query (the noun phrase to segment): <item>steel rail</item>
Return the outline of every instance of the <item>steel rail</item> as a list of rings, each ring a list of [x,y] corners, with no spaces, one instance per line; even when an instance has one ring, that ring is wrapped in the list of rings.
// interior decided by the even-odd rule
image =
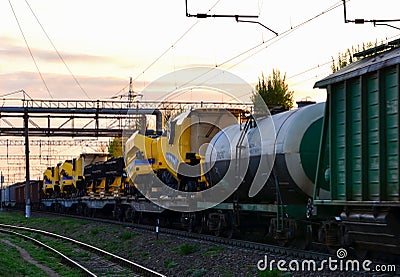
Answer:
[[[162,277],[166,276],[155,271],[133,262],[129,260],[109,252],[91,245],[87,244],[71,238],[53,233],[47,231],[41,230],[20,226],[16,226],[5,224],[0,224],[0,227],[13,229],[27,231],[44,235],[68,241],[77,245],[83,248],[87,249],[103,256],[107,256],[117,263],[126,267],[129,268],[136,273],[143,275],[141,276]]]
[[[0,228],[0,232],[5,233],[11,235],[18,236],[26,240],[30,240],[31,241],[35,244],[43,248],[56,254],[61,257],[61,262],[63,262],[71,267],[76,268],[82,271],[87,275],[85,276],[92,276],[96,277],[97,275],[93,273],[88,269],[83,266],[77,262],[68,257],[59,251],[35,239],[26,235],[18,233],[13,231]]]

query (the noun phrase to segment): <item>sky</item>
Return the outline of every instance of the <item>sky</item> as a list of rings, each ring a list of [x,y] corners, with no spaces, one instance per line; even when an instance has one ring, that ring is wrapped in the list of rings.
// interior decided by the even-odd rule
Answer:
[[[176,73],[195,67],[218,68],[211,73],[228,72],[254,87],[263,71],[267,77],[275,69],[286,75],[290,91],[294,91],[294,101],[307,99],[320,102],[326,99],[326,91],[313,88],[314,84],[331,73],[331,60],[346,49],[364,42],[385,41],[399,38],[400,30],[384,26],[344,24],[343,5],[330,10],[343,1],[335,0],[305,0],[301,1],[287,0],[187,0],[189,13],[256,15],[256,20],[276,32],[279,36],[258,24],[236,22],[233,18],[211,18],[201,19],[186,17],[184,0],[37,0],[1,0],[0,5],[0,98],[20,98],[21,94],[12,92],[23,90],[35,99],[84,99],[117,99],[128,93],[129,77],[133,77],[133,88],[135,93],[144,95],[143,100],[159,100],[159,96],[146,90],[165,76],[172,76],[179,93],[169,99],[182,100],[181,91],[187,80]],[[347,2],[347,19],[361,18],[368,19],[390,19],[398,17],[398,0],[352,0]],[[23,161],[3,161],[0,166],[6,176],[6,182],[11,183],[24,178]],[[84,151],[81,146],[75,149],[58,147],[53,149],[31,149],[31,155],[74,155]],[[32,178],[40,178],[44,167],[51,165],[49,161],[40,160],[39,164],[32,164]],[[206,100],[210,98],[211,93],[198,90],[185,99]],[[14,153],[23,153],[23,147],[10,149]],[[8,173],[12,162],[17,163]],[[250,96],[251,92],[245,90],[244,95]],[[3,146],[0,151],[3,155],[6,150]],[[400,23],[394,22],[395,26],[400,27]],[[158,91],[165,89],[161,84]]]
[[[262,72],[266,75],[270,75],[275,68],[286,74],[289,90],[294,91],[295,101],[307,98],[320,102],[325,100],[325,91],[313,88],[314,83],[331,73],[331,59],[348,48],[365,42],[397,39],[400,33],[398,29],[383,26],[344,24],[343,5],[326,13],[329,8],[343,1],[327,0],[314,1],[310,0],[297,1],[289,0],[272,1],[260,0],[188,0],[188,13],[257,15],[256,20],[278,33],[278,37],[258,24],[238,23],[232,18],[215,18],[199,19],[185,16],[185,0],[117,0],[87,1],[69,0],[5,0],[0,2],[0,96],[23,89],[33,98],[46,99],[104,99],[127,94],[130,76],[134,79],[133,88],[136,93],[144,91],[147,86],[165,74],[196,66],[216,67],[228,71],[254,86]],[[396,0],[352,0],[347,2],[347,18],[383,19],[397,18],[398,5]],[[44,81],[41,78],[29,52],[16,20],[14,12]]]

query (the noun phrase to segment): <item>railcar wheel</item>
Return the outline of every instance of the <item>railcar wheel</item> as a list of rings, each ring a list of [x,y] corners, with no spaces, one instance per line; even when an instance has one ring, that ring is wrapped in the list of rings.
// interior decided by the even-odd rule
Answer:
[[[201,219],[199,223],[196,227],[196,232],[199,234],[205,233],[207,229],[206,216],[207,215],[202,215]]]
[[[92,208],[90,208],[87,206],[85,206],[84,211],[84,216],[87,217],[92,217],[94,216],[94,212]]]
[[[234,222],[232,213],[227,213],[225,216],[225,224],[224,237],[226,237],[230,239],[234,236],[235,230]]]
[[[113,211],[113,215],[114,219],[118,220],[118,221],[122,222],[124,221],[125,213],[124,208],[122,206],[118,205],[117,205]]]
[[[79,203],[78,203],[76,211],[78,215],[83,216],[84,216],[84,212],[85,208],[83,204]]]
[[[125,211],[124,218],[124,222],[129,222],[133,221],[133,209],[129,207],[129,209],[128,207]]]
[[[233,237],[234,233],[234,229],[230,227],[224,232],[224,237],[229,238],[227,239],[231,239]]]

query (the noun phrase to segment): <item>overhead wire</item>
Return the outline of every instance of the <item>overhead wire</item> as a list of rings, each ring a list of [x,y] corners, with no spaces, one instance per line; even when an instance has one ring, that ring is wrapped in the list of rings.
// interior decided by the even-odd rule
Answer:
[[[187,29],[176,41],[163,52],[154,60],[132,80],[134,82],[147,71],[155,64],[166,54],[182,39],[199,23],[199,20],[197,20],[194,24]],[[129,84],[127,85],[119,91],[111,96],[110,98],[115,98],[129,86]]]
[[[218,64],[219,67],[252,51],[265,44],[267,44],[265,47],[260,49],[254,53],[239,62],[228,68],[229,69],[230,69],[250,58],[264,50],[273,44],[274,44],[285,37],[306,24],[335,9],[341,6],[342,2],[340,1],[338,2],[322,12],[300,23],[295,26],[288,29],[282,32],[277,36],[270,39],[262,42],[255,46],[250,48],[247,50],[225,61],[219,65]]]
[[[151,63],[140,73],[132,80],[135,81],[143,74],[148,70],[156,63],[167,53],[182,39],[199,23],[199,20],[197,20],[194,24],[187,29],[174,43],[170,46],[158,57]]]
[[[314,70],[317,69],[319,69],[323,67],[332,63],[332,60],[322,63],[318,64],[315,66],[309,68],[298,73],[292,75],[287,78],[288,80],[291,79],[295,78],[299,76]],[[400,37],[400,34],[385,38],[385,42],[390,41],[398,37]],[[300,82],[298,82],[294,84],[298,84]],[[299,81],[302,82],[304,82],[303,81]],[[303,80],[305,81],[307,80]]]
[[[81,90],[86,96],[86,97],[90,99],[89,95],[81,85],[80,83],[69,67],[60,53],[51,39],[43,26],[39,20],[37,16],[33,10],[31,6],[28,2],[28,0],[25,0],[25,2],[41,28],[43,32],[52,46],[55,51],[60,59],[63,63],[75,82]]]
[[[291,79],[299,76],[314,70],[315,69],[320,68],[327,65],[332,63],[332,61],[327,61],[329,62],[325,62],[321,64],[319,64],[315,66],[298,73],[295,74],[288,77],[287,79]]]
[[[133,77],[133,82],[134,82],[141,76],[146,72],[153,66],[164,56],[172,49],[192,30],[200,21],[198,18],[189,28],[185,30],[181,36],[170,46],[164,51],[154,60],[143,70],[134,78]],[[126,85],[125,87],[113,95],[112,94],[111,98],[115,98],[117,96],[126,89],[129,85]],[[217,6],[217,4],[222,0],[217,0],[213,5],[208,11],[209,12]]]
[[[19,21],[12,4],[11,1],[12,0],[8,0],[9,3],[12,11],[15,18],[20,31],[25,42],[26,46],[33,61],[37,70],[44,85],[50,97],[53,99],[53,95],[51,93],[43,76],[41,72],[34,56],[32,52],[28,42],[23,31]]]
[[[227,68],[225,69],[230,69],[240,64],[261,52],[270,46],[274,44],[298,29],[312,21],[322,16],[343,5],[341,0],[336,3],[320,13],[300,23],[293,27],[291,27],[283,32],[279,33],[279,35],[275,36],[268,40],[262,42],[228,59],[205,72],[186,82],[175,89],[176,90],[180,89],[190,83],[206,75],[216,69],[232,61],[257,49],[257,51],[243,58],[243,59]],[[218,74],[211,77],[207,81],[218,76]],[[268,44],[264,47],[259,50],[258,48],[266,44]],[[182,90],[181,94],[185,93]],[[161,98],[155,99],[160,100]],[[169,92],[172,93],[173,91]]]
[[[132,80],[135,81],[143,74],[148,70],[156,63],[167,53],[172,49],[197,25],[200,21],[199,19],[195,21],[195,23],[190,26],[174,43],[169,47],[158,57],[151,63],[140,73]],[[217,0],[215,3],[208,11],[209,13],[213,8],[214,10],[215,6],[222,0]]]

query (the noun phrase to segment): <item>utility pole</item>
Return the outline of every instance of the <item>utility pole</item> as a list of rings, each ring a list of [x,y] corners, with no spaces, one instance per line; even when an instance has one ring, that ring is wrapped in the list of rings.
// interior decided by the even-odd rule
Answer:
[[[24,113],[24,125],[25,145],[25,159],[26,165],[25,163],[26,169],[26,176],[25,193],[26,207],[25,216],[27,219],[30,218],[31,213],[30,198],[30,179],[29,158],[29,127],[28,125],[29,121],[29,117],[27,109],[26,109]]]
[[[0,174],[1,178],[0,176],[1,180],[1,187],[0,202],[0,211],[3,211],[3,189],[4,177],[2,173],[2,170]]]
[[[131,76],[130,78],[129,88],[128,97],[128,107],[130,110],[134,96],[133,93],[133,81]]]

